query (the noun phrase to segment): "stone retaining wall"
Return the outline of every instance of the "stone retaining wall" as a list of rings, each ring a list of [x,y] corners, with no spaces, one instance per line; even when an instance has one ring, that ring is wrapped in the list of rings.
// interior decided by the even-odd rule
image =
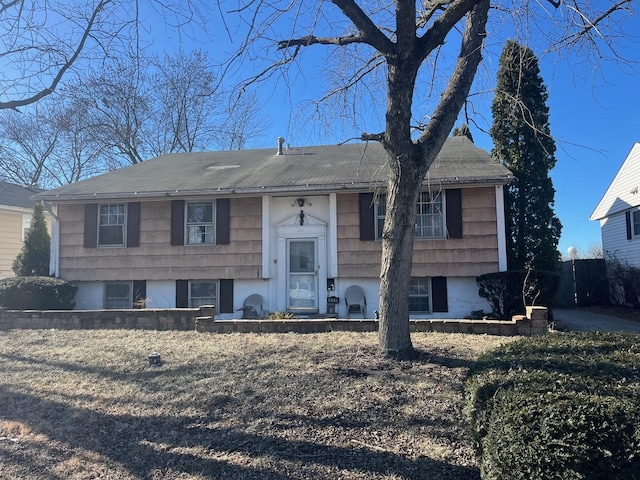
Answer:
[[[343,320],[339,319],[279,320],[216,320],[203,318],[197,320],[196,329],[201,332],[226,333],[317,333],[339,331],[369,332],[378,330],[378,321],[370,319],[357,319]],[[490,320],[410,320],[410,328],[412,332],[437,332],[498,335],[510,336],[519,335],[542,335],[548,332],[547,315],[547,309],[543,307],[530,307],[527,316],[516,316],[512,321]]]
[[[214,307],[209,306],[198,308],[170,309],[136,309],[114,310],[78,310],[64,311],[6,310],[0,309],[0,330],[17,329],[135,329],[158,330],[194,330],[197,318],[202,317],[213,318],[214,312]]]
[[[118,310],[26,311],[0,310],[0,330],[17,329],[136,329],[159,330],[195,330],[200,332],[223,333],[316,333],[336,331],[354,331],[361,332],[378,331],[378,321],[370,319],[359,320],[323,319],[259,320],[215,320],[213,305],[196,309],[146,309]],[[520,335],[542,335],[548,331],[547,318],[547,309],[543,307],[527,307],[527,316],[515,316],[511,321],[489,320],[410,320],[411,332],[438,332],[501,335],[507,336]]]

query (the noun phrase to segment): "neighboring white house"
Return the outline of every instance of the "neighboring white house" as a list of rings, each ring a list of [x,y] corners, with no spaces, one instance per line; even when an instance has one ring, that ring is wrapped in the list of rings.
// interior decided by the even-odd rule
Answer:
[[[380,236],[385,214],[385,190],[388,167],[384,150],[377,144],[246,150],[226,152],[200,152],[166,155],[38,195],[39,199],[52,203],[56,215],[52,246],[52,273],[79,286],[76,308],[128,308],[142,304],[150,308],[183,307],[216,304],[218,318],[233,318],[249,297],[262,296],[261,312],[287,311],[312,315],[347,315],[346,294],[350,286],[361,287],[367,299],[364,316],[372,319],[378,304],[381,246]],[[513,179],[512,173],[465,137],[449,138],[427,175],[418,202],[412,283],[408,293],[412,317],[457,318],[470,314],[472,310],[489,309],[488,303],[478,295],[476,276],[506,269],[503,187]]]
[[[599,221],[601,229],[603,251],[605,256],[612,255],[622,262],[627,262],[631,265],[640,266],[640,143],[635,143],[604,195],[591,215],[590,220]]]

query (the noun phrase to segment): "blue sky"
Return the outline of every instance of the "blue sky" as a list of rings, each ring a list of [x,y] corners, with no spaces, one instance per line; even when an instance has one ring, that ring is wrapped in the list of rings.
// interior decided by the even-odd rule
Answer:
[[[551,173],[556,191],[555,210],[563,226],[559,247],[560,253],[565,257],[569,247],[576,247],[583,255],[594,246],[602,246],[599,223],[588,219],[635,142],[640,142],[640,64],[633,65],[608,61],[590,63],[582,57],[563,57],[556,54],[543,55],[536,51],[539,57],[541,74],[548,89],[551,131],[556,140],[556,166]],[[262,144],[253,146],[270,147],[278,136],[283,136],[294,145],[317,143],[336,143],[360,134],[361,130],[327,130],[311,121],[295,115],[297,98],[313,98],[323,88],[318,79],[323,46],[308,48],[298,75],[289,88],[270,86],[262,90],[269,116],[273,120]],[[634,15],[626,20],[625,31],[634,33],[635,37],[624,37],[617,42],[617,53],[630,60],[640,61],[639,15]],[[485,132],[490,126],[492,93],[487,93],[482,98],[474,98],[476,112],[472,117]],[[495,57],[483,66],[475,91],[486,90],[486,85],[494,80],[497,62]],[[489,135],[471,125],[476,145],[491,151],[492,143]],[[493,45],[494,53],[501,50],[502,43]]]
[[[558,250],[565,256],[568,248],[574,245],[581,253],[601,243],[599,224],[588,219],[635,142],[640,142],[640,64],[633,66],[605,61],[593,64],[581,57],[562,57],[555,54],[543,55],[532,46],[539,58],[541,73],[549,93],[551,131],[557,142],[556,167],[551,173],[556,191],[555,212],[564,226]],[[317,98],[326,90],[326,77],[322,75],[327,48],[315,45],[303,52],[303,59],[290,70],[286,82],[282,76],[260,86],[258,93],[268,124],[263,135],[249,147],[275,147],[277,137],[282,136],[293,146],[336,143],[359,136],[362,131],[382,131],[384,103],[377,105],[377,113],[371,114],[364,109],[356,122],[340,121],[325,116],[322,120],[309,117],[308,110],[301,110],[300,102]],[[237,48],[243,26],[226,17],[227,27],[223,27],[218,19],[212,19],[204,36],[196,28],[191,36],[178,33],[150,11],[148,33],[156,49],[202,48],[214,63]],[[518,17],[508,17],[497,24],[499,36],[489,37],[486,58],[473,90],[486,92],[473,98],[475,112],[471,119],[486,131],[490,127],[492,94],[490,88],[495,79],[497,59],[505,40],[504,31],[536,26]],[[618,53],[626,58],[640,62],[640,23],[640,18],[636,14],[627,16],[623,29],[636,37],[622,37],[617,40]],[[239,78],[253,75],[265,66],[246,60],[233,73]],[[477,145],[487,150],[492,148],[491,137],[472,125],[472,132]],[[272,40],[283,38],[284,32],[274,27],[269,33]],[[257,59],[264,59],[264,52],[257,49],[251,52]],[[328,21],[336,17],[326,9]],[[459,48],[455,41],[451,41],[452,48]],[[349,111],[338,112],[349,116]]]

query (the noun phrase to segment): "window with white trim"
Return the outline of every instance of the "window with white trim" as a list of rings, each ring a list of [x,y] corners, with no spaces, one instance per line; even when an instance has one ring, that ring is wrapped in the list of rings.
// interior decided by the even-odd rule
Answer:
[[[415,227],[415,238],[445,238],[445,221],[443,195],[442,191],[434,192],[424,191],[420,193],[417,204],[417,211]],[[380,194],[376,202],[376,238],[381,239],[383,228],[386,211],[386,194]]]
[[[190,245],[205,244],[215,244],[215,210],[213,202],[188,202],[185,207],[186,209],[186,243]]]
[[[189,304],[191,308],[196,308],[207,305],[217,305],[218,291],[218,281],[191,281],[189,284]]]
[[[132,308],[132,286],[130,282],[114,282],[105,284],[104,303],[104,309],[127,309]]]
[[[416,277],[412,277],[410,282],[409,291],[409,310],[413,313],[426,313],[431,312],[430,299],[430,278],[426,277],[422,278]]]
[[[26,234],[31,225],[32,215],[30,214],[23,214],[22,217],[22,226],[21,241],[24,242],[26,238]]]
[[[640,210],[633,210],[632,213],[632,227],[633,235],[634,237],[639,236],[640,236]]]
[[[98,233],[98,246],[125,246],[126,204],[103,204],[99,206]]]

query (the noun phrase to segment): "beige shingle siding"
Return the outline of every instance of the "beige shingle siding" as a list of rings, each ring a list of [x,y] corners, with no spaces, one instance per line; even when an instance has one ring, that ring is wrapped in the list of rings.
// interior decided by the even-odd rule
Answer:
[[[231,241],[229,245],[200,246],[170,246],[170,200],[141,202],[140,248],[106,248],[84,249],[83,244],[83,227],[84,205],[60,205],[60,271],[63,278],[72,281],[102,281],[142,279],[149,280],[173,280],[181,278],[198,279],[232,278],[237,279],[252,279],[259,278],[262,260],[261,253],[261,198],[236,198],[231,200]]]
[[[414,244],[414,261],[412,276],[475,276],[498,270],[498,249],[495,198],[495,188],[491,187],[462,188],[463,238],[442,240],[416,240]],[[380,273],[381,241],[360,241],[358,224],[358,194],[351,193],[338,195],[338,273],[340,277],[365,277],[378,278]]]

